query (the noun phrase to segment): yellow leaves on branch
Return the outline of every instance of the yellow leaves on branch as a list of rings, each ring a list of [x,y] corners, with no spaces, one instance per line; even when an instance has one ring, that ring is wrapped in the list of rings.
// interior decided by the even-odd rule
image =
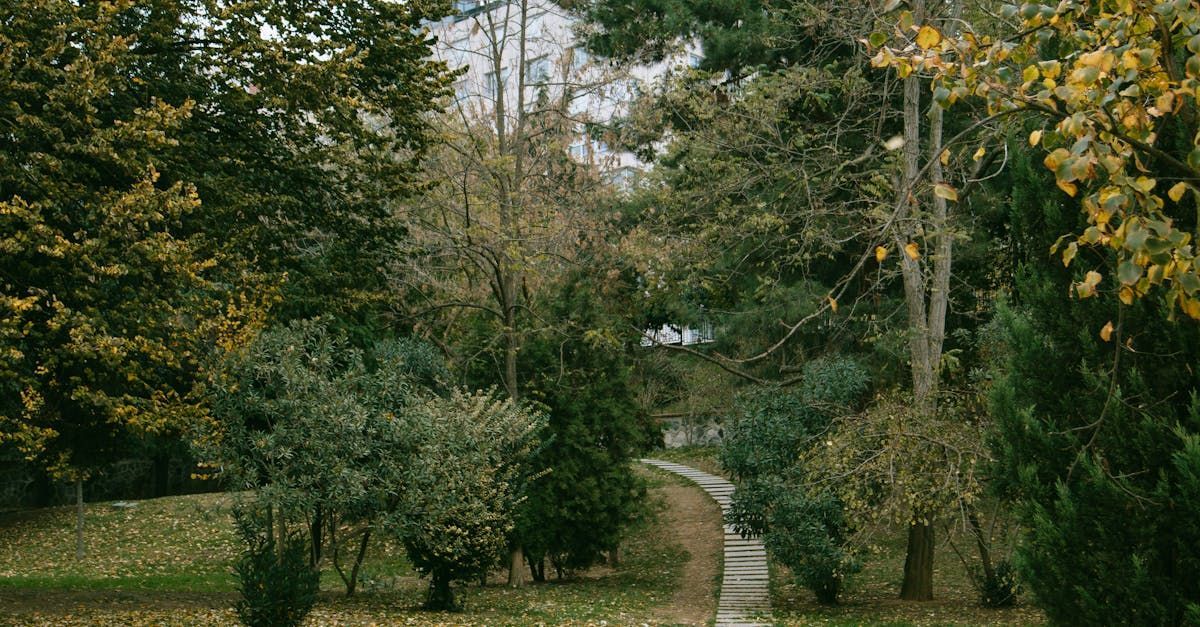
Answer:
[[[920,258],[919,247],[916,242],[911,242],[905,245],[904,250],[906,254],[910,259],[915,261]]]
[[[918,31],[915,41],[918,46],[924,50],[928,50],[934,48],[943,41],[943,36],[938,30],[929,25],[923,25]]]
[[[1028,110],[1044,115],[1045,126],[1028,133],[1029,145],[1047,150],[1044,166],[1054,173],[1056,184],[1066,195],[1078,199],[1090,225],[1063,251],[1063,264],[1070,264],[1081,246],[1103,247],[1120,259],[1114,296],[1127,305],[1157,290],[1172,308],[1200,320],[1200,263],[1191,233],[1176,226],[1172,211],[1190,217],[1188,190],[1200,202],[1200,194],[1187,181],[1200,179],[1200,132],[1182,149],[1158,140],[1163,126],[1200,98],[1200,21],[1200,8],[1193,2],[1137,3],[1125,0],[1096,9],[1094,3],[1020,4],[1000,9],[1003,16],[1013,20],[1013,36],[985,36],[960,27],[961,35],[948,35],[933,24],[916,24],[912,13],[904,12],[898,17],[894,36],[905,48],[888,48],[889,36],[876,34],[868,41],[876,67],[891,67],[901,79],[916,72],[929,81],[936,104],[947,107],[967,97],[983,103],[989,116]],[[1101,275],[1092,272],[1073,289],[1080,298],[1095,296]],[[1052,36],[1069,48],[1056,48],[1043,45]],[[936,196],[950,200],[948,189],[935,187]],[[1172,72],[1179,63],[1185,72]]]
[[[877,246],[875,250],[875,258],[878,263],[882,263],[887,257],[889,253],[888,249],[883,246]]]

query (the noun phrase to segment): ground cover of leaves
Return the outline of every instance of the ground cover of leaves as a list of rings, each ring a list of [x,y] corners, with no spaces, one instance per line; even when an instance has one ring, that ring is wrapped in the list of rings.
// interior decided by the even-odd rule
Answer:
[[[236,625],[232,607],[237,598],[231,568],[239,547],[231,517],[232,497],[212,494],[146,500],[129,509],[101,503],[87,505],[87,559],[74,561],[74,509],[67,507],[0,515],[0,625]],[[656,515],[623,547],[619,567],[598,567],[571,580],[546,582],[512,590],[503,585],[503,573],[496,573],[487,587],[470,586],[461,591],[466,611],[450,615],[418,611],[427,582],[413,575],[397,546],[379,545],[365,566],[366,580],[357,597],[345,599],[335,574],[324,575],[320,599],[307,625],[624,625],[663,624],[664,607],[672,601],[679,573],[689,558],[662,515],[666,483],[651,478]]]
[[[795,583],[785,567],[772,564],[772,600],[776,624],[791,627],[825,625],[847,626],[884,625],[891,627],[970,625],[1042,625],[1046,623],[1045,615],[1032,604],[1027,593],[1022,594],[1016,607],[998,609],[986,608],[979,604],[978,594],[970,583],[965,566],[946,542],[946,533],[940,530],[941,536],[935,555],[934,600],[918,603],[902,601],[898,598],[905,556],[905,538],[901,532],[882,539],[877,551],[864,559],[863,570],[854,575],[840,605],[831,607],[818,604],[811,592]],[[973,567],[978,561],[964,532],[957,532],[951,537]]]

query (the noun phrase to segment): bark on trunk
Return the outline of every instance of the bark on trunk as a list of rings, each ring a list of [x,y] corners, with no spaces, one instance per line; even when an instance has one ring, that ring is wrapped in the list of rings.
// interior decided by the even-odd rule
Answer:
[[[432,573],[428,595],[425,608],[434,611],[453,611],[457,609],[450,580],[445,574],[436,571]]]
[[[324,528],[323,511],[321,507],[317,505],[310,523],[311,549],[310,558],[310,566],[316,568],[320,562],[322,557],[323,533]]]
[[[520,587],[524,585],[525,581],[525,563],[523,549],[521,546],[517,546],[511,551],[508,580],[509,587]]]
[[[542,558],[530,561],[529,564],[533,581],[538,582],[545,582],[545,559],[543,556]]]
[[[931,524],[913,523],[909,527],[907,555],[904,570],[904,579],[900,599],[912,601],[927,601],[933,598],[934,529]]]
[[[77,561],[81,561],[85,558],[84,524],[83,482],[81,478],[77,478],[75,484],[76,508],[76,539],[75,556]]]

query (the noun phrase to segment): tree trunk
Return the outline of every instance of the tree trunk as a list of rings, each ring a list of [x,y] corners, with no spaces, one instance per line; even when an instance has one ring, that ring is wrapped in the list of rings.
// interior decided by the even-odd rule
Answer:
[[[316,569],[320,562],[322,557],[323,531],[324,527],[323,520],[323,511],[321,506],[317,504],[310,525],[311,546],[310,561],[310,566]]]
[[[85,556],[84,527],[84,512],[83,489],[83,482],[82,478],[77,478],[75,484],[76,508],[76,541],[75,556],[77,561],[82,561]]]
[[[529,565],[533,581],[538,582],[545,582],[545,560],[544,556],[539,559],[529,561]]]
[[[457,609],[450,580],[445,574],[438,571],[434,571],[431,576],[428,596],[425,605],[425,609],[435,611],[453,611]]]
[[[347,596],[353,596],[356,589],[359,573],[365,557],[372,529],[368,528],[363,533],[360,543],[359,549],[356,555],[355,561],[351,569],[351,573],[349,579],[346,583],[347,587]]]
[[[995,580],[995,570],[991,560],[989,546],[983,529],[979,520],[977,512],[974,507],[967,505],[967,517],[972,533],[975,538],[978,552],[981,561],[981,565],[986,583]]]
[[[925,601],[932,600],[933,596],[934,529],[932,525],[914,521],[909,527],[907,554],[904,570],[904,579],[900,599],[912,601]]]
[[[508,581],[508,586],[513,587],[522,587],[525,582],[525,563],[523,549],[519,544],[511,551]]]

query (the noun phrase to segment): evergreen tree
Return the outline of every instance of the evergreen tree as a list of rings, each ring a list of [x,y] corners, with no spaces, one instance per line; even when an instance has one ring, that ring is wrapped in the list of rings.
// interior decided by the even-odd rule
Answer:
[[[1017,266],[1011,305],[1001,307],[995,320],[1003,346],[995,371],[997,376],[990,403],[997,427],[993,440],[996,485],[1005,496],[1015,499],[1027,533],[1018,553],[1020,571],[1051,620],[1057,623],[1159,625],[1193,623],[1200,618],[1200,582],[1192,575],[1200,564],[1200,502],[1196,498],[1200,475],[1200,377],[1194,366],[1200,356],[1200,329],[1190,322],[1168,323],[1166,305],[1145,298],[1124,306],[1115,298],[1076,300],[1063,297],[1082,270],[1045,255],[1055,235],[1080,227],[1085,218],[1066,195],[1044,193],[1053,181],[1052,175],[1022,156],[1014,168],[1011,232]],[[1115,253],[1097,250],[1091,264],[1116,266]]]
[[[629,526],[643,514],[645,487],[632,471],[632,457],[648,445],[650,429],[637,407],[630,382],[631,366],[627,350],[637,340],[604,314],[603,296],[581,271],[565,280],[554,294],[556,300],[547,307],[561,323],[531,342],[525,357],[537,373],[528,396],[546,405],[549,417],[544,439],[548,444],[537,454],[535,465],[549,469],[547,474],[533,482],[518,532],[536,579],[544,579],[544,558],[549,558],[560,577],[598,562],[604,552],[615,551]]]

